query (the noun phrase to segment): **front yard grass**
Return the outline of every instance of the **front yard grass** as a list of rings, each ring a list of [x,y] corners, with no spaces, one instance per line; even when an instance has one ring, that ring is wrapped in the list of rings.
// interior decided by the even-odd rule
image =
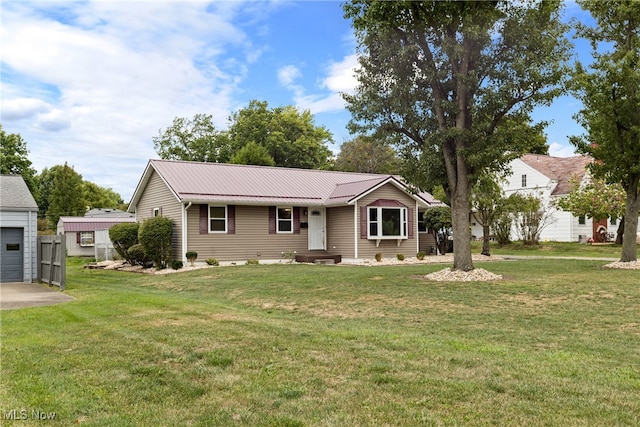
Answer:
[[[0,414],[3,418],[12,409],[28,411],[29,418],[14,425],[43,425],[31,417],[32,410],[57,413],[51,424],[99,426],[380,426],[447,425],[640,425],[640,271],[603,269],[604,261],[548,260],[477,262],[477,266],[506,277],[503,281],[488,283],[432,283],[416,277],[441,269],[443,265],[370,267],[287,265],[219,267],[163,276],[81,269],[79,263],[68,265],[67,292],[78,299],[67,304],[2,312]]]
[[[492,255],[512,255],[535,256],[576,257],[587,257],[620,258],[621,254],[621,245],[617,245],[613,243],[597,244],[581,244],[573,242],[564,242],[542,241],[537,245],[525,245],[520,241],[516,241],[502,247],[495,242],[490,242],[490,251]],[[482,241],[472,241],[472,253],[480,253],[482,249]]]

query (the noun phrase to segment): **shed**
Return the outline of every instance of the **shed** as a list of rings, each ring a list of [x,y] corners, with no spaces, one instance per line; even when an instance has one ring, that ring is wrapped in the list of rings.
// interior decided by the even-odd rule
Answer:
[[[0,282],[21,282],[30,283],[37,280],[37,221],[38,207],[34,198],[21,175],[0,175]]]
[[[96,231],[101,230],[108,230],[114,225],[126,222],[135,222],[135,218],[131,217],[76,217],[64,216],[59,218],[57,226],[57,234],[65,234],[67,253],[70,256],[83,256],[94,257],[96,253]]]

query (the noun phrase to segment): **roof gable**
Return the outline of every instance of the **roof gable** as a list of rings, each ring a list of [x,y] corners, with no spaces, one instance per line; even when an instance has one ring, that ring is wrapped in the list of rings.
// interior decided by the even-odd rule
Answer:
[[[396,177],[388,175],[329,171],[227,164],[160,160],[151,160],[148,165],[130,203],[130,210],[134,209],[153,170],[159,175],[180,202],[196,202],[275,205],[279,204],[319,206],[345,204],[349,203],[385,182],[391,181],[399,187],[406,190],[406,186]],[[423,200],[416,196],[416,200]]]
[[[574,177],[581,181],[587,173],[586,167],[593,160],[588,156],[576,156],[564,158],[532,154],[525,154],[520,159],[522,162],[531,167],[550,179],[556,181],[557,185],[551,195],[560,195],[569,194],[571,187],[570,180]]]
[[[18,175],[0,175],[0,208],[4,209],[15,210],[37,211],[38,207],[36,202],[26,184],[22,176]]]

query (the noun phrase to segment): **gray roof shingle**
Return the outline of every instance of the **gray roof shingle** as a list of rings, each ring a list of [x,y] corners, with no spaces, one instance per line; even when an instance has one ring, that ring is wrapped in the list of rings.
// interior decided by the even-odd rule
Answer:
[[[8,210],[38,211],[38,207],[36,202],[26,184],[22,176],[18,175],[4,175],[0,175],[0,208]]]

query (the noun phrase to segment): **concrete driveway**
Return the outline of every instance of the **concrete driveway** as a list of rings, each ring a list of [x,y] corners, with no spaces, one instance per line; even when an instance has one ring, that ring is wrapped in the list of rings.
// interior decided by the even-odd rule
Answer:
[[[0,283],[0,310],[7,310],[30,307],[54,305],[69,301],[76,299],[61,292],[55,287],[50,288],[47,284],[33,283]]]

